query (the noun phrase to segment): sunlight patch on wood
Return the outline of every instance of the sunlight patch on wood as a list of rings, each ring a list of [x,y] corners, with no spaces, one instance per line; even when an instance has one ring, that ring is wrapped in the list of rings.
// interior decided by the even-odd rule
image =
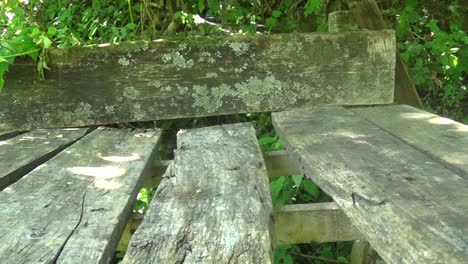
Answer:
[[[113,166],[96,167],[76,166],[78,167],[73,167],[66,170],[70,171],[70,172],[78,175],[95,177],[101,179],[106,179],[119,177],[125,174],[126,170],[122,168]]]

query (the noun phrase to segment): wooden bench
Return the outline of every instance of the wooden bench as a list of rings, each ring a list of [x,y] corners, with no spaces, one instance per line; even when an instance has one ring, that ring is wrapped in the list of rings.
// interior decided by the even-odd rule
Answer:
[[[293,34],[215,39],[198,38],[190,42],[170,41],[132,43],[116,46],[75,48],[51,51],[51,71],[46,82],[35,83],[28,73],[33,65],[26,61],[14,66],[8,74],[5,90],[0,96],[0,126],[0,172],[0,249],[1,263],[110,263],[127,223],[138,191],[142,184],[159,183],[156,195],[129,244],[123,263],[273,263],[273,247],[277,244],[338,241],[366,239],[387,263],[464,263],[468,256],[468,126],[404,105],[390,105],[393,101],[395,57],[395,40],[392,31],[359,31],[346,33],[314,34]],[[178,131],[174,161],[156,161],[154,156],[162,136],[159,129],[136,129],[97,127],[106,124],[265,111],[273,111],[273,123],[286,146],[286,151],[261,154],[252,125],[247,123],[228,124]],[[311,178],[335,200],[331,203],[292,205],[274,208],[271,201],[268,178],[299,173]]]

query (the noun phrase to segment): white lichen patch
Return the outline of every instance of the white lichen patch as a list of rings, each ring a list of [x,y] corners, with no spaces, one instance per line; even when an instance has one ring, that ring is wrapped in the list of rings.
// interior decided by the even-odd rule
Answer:
[[[162,59],[164,63],[170,63],[179,70],[180,69],[189,69],[193,67],[194,63],[193,59],[186,60],[183,55],[179,52],[177,52],[179,51],[175,52],[163,54]]]
[[[124,88],[123,95],[126,98],[131,99],[135,99],[139,97],[140,93],[139,91],[134,88],[136,87],[130,86]]]
[[[189,46],[185,43],[181,43],[178,47],[179,52],[180,51],[183,51],[187,49],[188,47]]]
[[[206,78],[217,78],[218,76],[218,74],[214,72],[207,72],[205,75]]]
[[[150,86],[152,86],[156,88],[159,88],[163,85],[160,81],[156,80],[151,80],[153,81],[149,81],[148,84]]]
[[[314,93],[314,89],[310,85],[299,83],[293,83],[286,81],[281,81],[277,79],[272,75],[268,75],[263,79],[253,76],[245,81],[230,85],[224,83],[216,87],[209,87],[205,85],[194,85],[192,95],[194,99],[193,107],[200,107],[209,113],[213,113],[222,108],[225,103],[232,102],[233,97],[239,99],[249,108],[253,110],[268,109],[283,109],[294,104],[299,100],[307,100],[313,97]]]
[[[62,112],[60,115],[62,118],[64,124],[70,124],[72,123],[78,126],[83,126],[87,124],[92,118],[95,114],[92,110],[92,106],[89,104],[84,102],[80,102],[74,111],[70,111]]]
[[[120,59],[119,57],[118,63],[124,67],[125,67],[129,66],[130,62],[130,60],[129,59],[125,57],[121,57]]]
[[[178,86],[176,86],[180,95],[182,95],[188,92],[189,88],[184,86],[176,85]]]
[[[112,115],[110,114],[115,114],[114,106],[105,106],[105,108],[106,114]]]
[[[240,73],[247,69],[248,65],[249,64],[245,63],[239,68],[234,68],[234,72],[236,73]]]
[[[134,119],[140,120],[145,118],[146,117],[146,113],[142,110],[141,105],[138,103],[134,103],[136,104],[133,104],[132,114]]]
[[[200,53],[200,58],[199,56],[198,62],[206,62],[212,64],[216,62],[216,60],[211,56],[212,55],[208,52],[205,51]]]
[[[250,44],[245,42],[228,42],[228,44],[227,44],[234,52],[236,56],[240,56],[244,54],[248,51]]]

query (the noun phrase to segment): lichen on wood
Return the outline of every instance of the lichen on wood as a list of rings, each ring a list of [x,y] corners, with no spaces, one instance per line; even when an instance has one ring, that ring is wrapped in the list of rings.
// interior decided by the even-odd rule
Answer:
[[[46,80],[39,82],[33,78],[34,64],[23,60],[12,67],[6,77],[6,87],[0,95],[0,107],[10,111],[0,113],[0,130],[11,130],[50,127],[63,127],[201,116],[251,112],[274,111],[303,106],[334,105],[384,104],[393,102],[395,39],[393,31],[364,31],[366,32],[265,35],[259,36],[232,36],[220,38],[202,37],[187,39],[174,39],[125,43],[51,50],[51,71],[47,72]]]

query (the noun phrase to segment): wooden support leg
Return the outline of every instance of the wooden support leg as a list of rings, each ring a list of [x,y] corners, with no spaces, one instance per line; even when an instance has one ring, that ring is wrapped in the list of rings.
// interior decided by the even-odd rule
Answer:
[[[358,240],[354,242],[351,253],[351,264],[385,264],[385,263],[367,241],[362,240]]]

